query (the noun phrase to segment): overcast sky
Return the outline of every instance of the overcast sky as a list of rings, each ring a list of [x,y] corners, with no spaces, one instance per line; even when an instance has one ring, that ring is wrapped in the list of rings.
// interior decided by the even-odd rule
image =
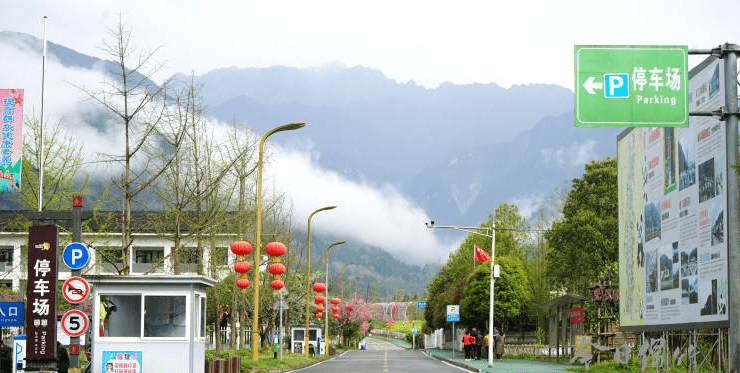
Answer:
[[[68,46],[83,53],[102,57],[99,47],[108,27],[116,25],[121,10],[138,46],[163,47],[160,57],[168,62],[168,73],[180,72],[202,74],[219,67],[260,67],[278,65],[309,67],[335,62],[379,69],[389,77],[402,82],[411,80],[430,89],[446,81],[457,83],[494,83],[507,87],[513,84],[552,83],[573,89],[573,46],[577,44],[614,44],[687,45],[691,48],[710,48],[726,42],[740,42],[740,29],[735,18],[740,12],[740,0],[632,0],[620,1],[570,0],[462,1],[379,0],[362,2],[341,0],[288,1],[104,0],[77,0],[55,1],[25,0],[6,5],[0,15],[0,29],[25,32],[43,38],[43,15],[48,16],[48,40]],[[689,64],[695,64],[701,58],[695,57]]]
[[[455,2],[384,0],[370,2],[340,1],[244,1],[78,0],[50,1],[28,0],[5,5],[0,13],[0,30],[19,31],[43,38],[43,16],[48,16],[48,40],[92,56],[110,58],[99,49],[110,28],[117,25],[119,11],[133,34],[132,44],[138,48],[162,47],[156,60],[168,62],[162,80],[177,72],[202,74],[220,67],[261,67],[279,65],[311,68],[332,62],[373,68],[400,82],[412,81],[431,89],[446,81],[459,84],[494,83],[507,87],[513,84],[552,83],[573,89],[573,45],[602,44],[687,45],[691,48],[711,48],[726,42],[740,43],[740,31],[734,18],[740,11],[740,1],[663,0],[617,1],[459,1]],[[315,160],[321,156],[309,145],[296,149],[280,149],[266,170],[266,184],[288,194],[294,213],[293,222],[302,227],[309,213],[322,206],[339,205],[338,209],[315,216],[312,230],[334,234],[354,243],[377,245],[411,262],[445,262],[448,253],[458,245],[424,227],[423,222],[430,220],[424,211],[389,185],[351,181],[334,172],[321,169]],[[98,73],[60,67],[55,61],[48,61],[47,80],[47,120],[74,126],[75,136],[84,140],[84,153],[91,158],[97,153],[116,152],[120,143],[115,136],[82,126],[89,104],[69,82],[90,87],[103,80]],[[26,88],[25,116],[39,116],[40,61],[37,56],[9,47],[0,50],[0,88]],[[691,66],[704,57],[695,57]]]

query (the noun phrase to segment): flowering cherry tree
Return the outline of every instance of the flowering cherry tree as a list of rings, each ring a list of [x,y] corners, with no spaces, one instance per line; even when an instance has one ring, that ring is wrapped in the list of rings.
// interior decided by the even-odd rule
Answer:
[[[370,319],[372,319],[374,309],[373,304],[369,303],[358,297],[353,297],[352,299],[340,304],[339,320],[342,327],[352,327],[353,325],[358,325],[358,331],[361,335],[365,335],[370,328]]]

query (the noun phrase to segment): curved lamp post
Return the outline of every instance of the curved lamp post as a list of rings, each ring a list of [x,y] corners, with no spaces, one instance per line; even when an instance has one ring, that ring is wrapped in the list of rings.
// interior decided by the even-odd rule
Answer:
[[[328,261],[328,257],[329,249],[333,247],[338,245],[345,244],[347,241],[339,241],[331,244],[326,248],[325,255],[326,272],[325,275],[325,283],[327,284],[327,288],[325,290],[325,305],[327,312],[324,318],[325,320],[325,339],[328,343],[328,338],[329,334],[328,325],[328,319],[329,301],[328,291],[329,285],[328,278],[329,278],[328,274],[329,268]],[[327,343],[327,347],[324,354],[328,355],[328,345]]]
[[[341,296],[340,294],[341,299],[344,299],[343,291],[344,287],[344,271],[347,266],[357,264],[356,262],[351,262],[351,263],[344,264],[341,270]]]
[[[314,211],[310,214],[308,218],[307,237],[307,259],[306,282],[306,311],[305,322],[304,345],[303,347],[304,351],[304,356],[308,358],[309,325],[309,320],[311,308],[310,289],[310,236],[311,218],[317,213],[322,211],[329,210],[336,208],[338,206],[327,206],[318,209]]]
[[[491,238],[491,252],[489,302],[489,328],[488,332],[490,336],[488,347],[488,367],[492,367],[493,363],[493,343],[491,343],[493,339],[494,321],[494,291],[495,281],[498,276],[498,265],[494,265],[495,253],[495,243],[496,223],[494,218],[491,227],[472,227],[450,226],[435,226],[433,221],[425,224],[427,228],[440,228],[453,229],[489,238]],[[490,234],[479,232],[490,232]]]
[[[252,361],[258,361],[259,339],[259,293],[260,281],[259,277],[260,257],[261,233],[261,203],[262,181],[263,150],[266,139],[271,135],[277,132],[291,130],[295,130],[304,127],[306,123],[300,122],[295,122],[275,128],[266,133],[261,139],[259,146],[257,193],[257,206],[256,229],[256,244],[254,248],[255,275],[254,282],[254,306],[252,332]]]

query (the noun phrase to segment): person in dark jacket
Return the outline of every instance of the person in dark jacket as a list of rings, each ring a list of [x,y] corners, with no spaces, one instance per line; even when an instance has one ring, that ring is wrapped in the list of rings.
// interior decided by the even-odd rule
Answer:
[[[473,353],[474,357],[472,357],[476,360],[480,360],[481,356],[481,348],[483,340],[482,335],[478,332],[477,328],[472,328],[472,330],[471,335],[475,337],[475,344],[473,347]]]
[[[0,372],[12,372],[12,349],[7,346],[3,341],[0,341]]]
[[[56,345],[57,351],[56,350],[57,357],[57,368],[59,373],[68,373],[68,370],[70,362],[68,353],[66,349],[58,340]]]

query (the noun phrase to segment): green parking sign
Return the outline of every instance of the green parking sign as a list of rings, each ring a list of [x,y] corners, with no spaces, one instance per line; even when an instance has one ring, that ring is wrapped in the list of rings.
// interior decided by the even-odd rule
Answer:
[[[688,127],[689,116],[688,103],[688,46],[575,46],[575,127],[596,127],[600,126],[621,127]]]

